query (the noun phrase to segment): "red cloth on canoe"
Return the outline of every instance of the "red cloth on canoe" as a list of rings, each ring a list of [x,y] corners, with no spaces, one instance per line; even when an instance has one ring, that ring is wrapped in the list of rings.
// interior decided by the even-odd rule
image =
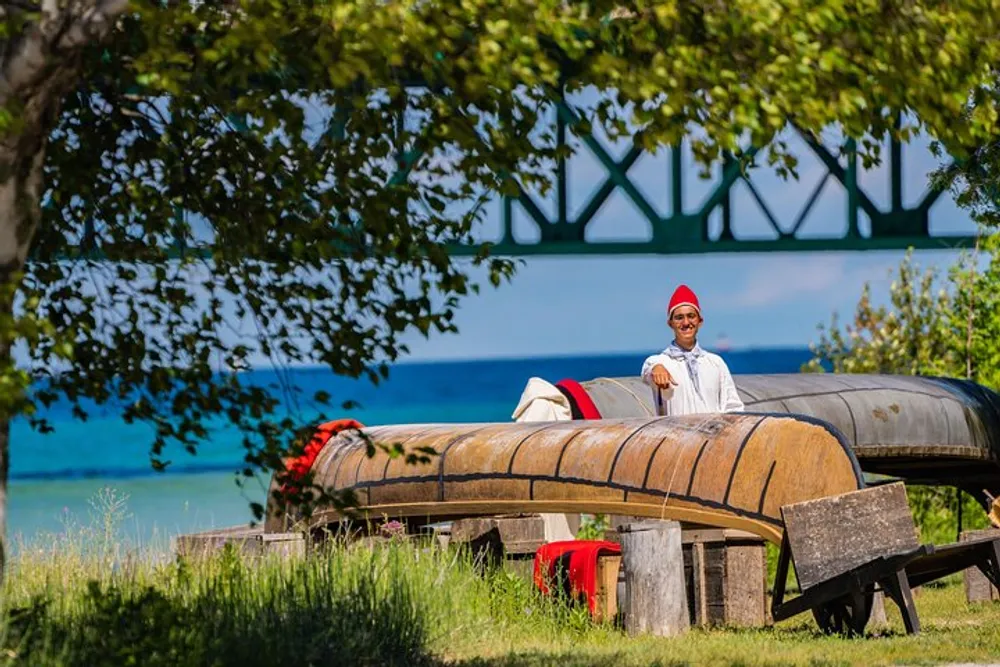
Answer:
[[[299,456],[285,459],[285,473],[283,483],[280,489],[280,494],[285,495],[298,490],[295,483],[301,480],[308,472],[322,449],[333,436],[347,429],[360,429],[364,426],[358,421],[351,419],[341,419],[328,422],[318,426],[310,441]]]
[[[569,378],[558,381],[555,385],[559,388],[565,389],[580,410],[584,420],[596,420],[602,418],[599,411],[594,403],[580,383]]]
[[[534,562],[534,583],[545,594],[550,593],[548,584],[553,580],[556,566],[559,561],[564,559],[568,561],[566,569],[572,595],[576,596],[582,594],[586,596],[591,614],[596,611],[597,559],[602,555],[616,555],[621,553],[620,545],[608,541],[592,540],[568,540],[554,542],[542,545],[536,552]]]

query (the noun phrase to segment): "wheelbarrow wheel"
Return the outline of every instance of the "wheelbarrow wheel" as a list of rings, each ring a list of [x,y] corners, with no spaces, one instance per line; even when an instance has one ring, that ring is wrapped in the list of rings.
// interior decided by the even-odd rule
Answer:
[[[847,636],[859,636],[864,634],[864,629],[870,617],[874,600],[874,592],[864,594],[860,593],[849,594],[822,604],[813,609],[813,615],[820,629],[827,634],[835,634]]]

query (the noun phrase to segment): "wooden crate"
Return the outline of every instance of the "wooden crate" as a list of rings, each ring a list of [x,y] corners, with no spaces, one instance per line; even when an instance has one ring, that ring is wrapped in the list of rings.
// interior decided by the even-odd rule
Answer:
[[[1000,600],[1000,593],[977,567],[970,567],[963,571],[963,576],[967,602],[972,603],[988,602]],[[960,542],[965,542],[971,539],[988,536],[1000,537],[1000,529],[991,528],[983,530],[963,531],[960,536]]]
[[[265,533],[263,527],[234,526],[233,527],[177,536],[174,541],[174,550],[177,555],[192,558],[209,556],[220,552],[227,544],[231,544],[242,554],[256,556],[268,554],[277,554],[285,557],[300,556],[305,553],[305,536],[300,533]]]
[[[451,525],[449,538],[450,544],[472,543],[489,541],[498,543],[502,548],[503,555],[526,554],[533,554],[545,541],[544,523],[541,516],[535,515],[519,515],[469,518],[454,521]]]
[[[448,529],[437,531],[439,543],[469,548],[477,564],[485,568],[501,566],[531,582],[534,554],[541,545],[545,544],[544,525],[541,515],[508,515],[468,518],[453,521]]]
[[[685,530],[682,534],[682,545],[690,621],[692,626],[728,626],[759,627],[768,624],[766,547],[763,539],[753,534],[738,530],[706,528]]]
[[[767,606],[767,566],[765,540],[751,533],[732,529],[720,529],[682,524],[682,546],[684,557],[685,582],[691,626],[706,626],[721,625],[751,627],[760,627],[771,623]],[[607,530],[604,537],[609,541],[620,542],[616,530]],[[619,593],[625,592],[620,586]]]

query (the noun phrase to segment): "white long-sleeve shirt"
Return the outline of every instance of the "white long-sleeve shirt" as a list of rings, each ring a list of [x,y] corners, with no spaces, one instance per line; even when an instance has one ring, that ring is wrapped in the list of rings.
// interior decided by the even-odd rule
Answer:
[[[644,362],[641,373],[643,381],[650,386],[653,393],[653,403],[660,416],[730,412],[739,412],[744,410],[744,404],[740,398],[727,365],[720,356],[706,351],[697,359],[701,396],[695,390],[693,382],[683,361],[672,358],[663,353],[650,356]],[[663,390],[658,390],[652,379],[652,369],[657,365],[663,365],[677,384]],[[662,392],[662,410],[657,399],[657,391]]]

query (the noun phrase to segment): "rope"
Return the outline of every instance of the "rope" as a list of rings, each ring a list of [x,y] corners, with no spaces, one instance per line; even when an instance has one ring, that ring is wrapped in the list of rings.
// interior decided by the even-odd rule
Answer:
[[[617,385],[633,396],[639,404],[647,412],[648,416],[658,416],[648,408],[645,402],[640,399],[633,391],[623,384],[612,378],[597,378],[602,380],[606,380]],[[660,406],[662,412],[662,398],[657,391]]]
[[[667,504],[674,479],[681,457],[678,452],[668,485],[666,487],[663,503],[661,505],[661,515],[660,520],[664,520],[665,509]]]
[[[679,454],[676,459],[669,483],[666,488],[663,502],[661,505],[661,521],[663,517],[670,493],[675,476],[681,457]],[[704,418],[699,424],[699,426],[712,422],[712,418]]]

